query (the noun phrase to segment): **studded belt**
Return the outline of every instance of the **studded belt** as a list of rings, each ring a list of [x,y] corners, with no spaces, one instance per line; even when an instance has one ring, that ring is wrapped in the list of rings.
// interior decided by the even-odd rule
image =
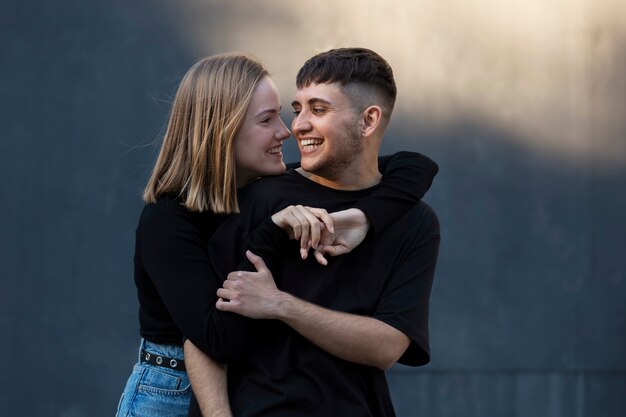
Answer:
[[[184,371],[186,370],[184,360],[172,358],[148,352],[144,350],[141,353],[141,363],[148,363],[152,365],[159,366],[171,369]]]

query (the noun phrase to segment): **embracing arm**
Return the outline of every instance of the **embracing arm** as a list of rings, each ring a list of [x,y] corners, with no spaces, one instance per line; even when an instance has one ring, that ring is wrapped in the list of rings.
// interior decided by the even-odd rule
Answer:
[[[439,169],[437,163],[428,157],[420,153],[407,151],[401,151],[391,155],[382,156],[378,157],[379,170],[383,175],[381,182],[369,197],[362,199],[355,207],[363,211],[372,223],[372,230],[378,232],[391,224],[398,216],[403,214],[427,193]],[[286,168],[290,169],[299,167],[300,163],[289,163]],[[393,207],[389,207],[392,201]],[[392,214],[388,211],[392,208]]]
[[[370,222],[370,233],[377,233],[383,230],[403,215],[421,199],[429,189],[438,170],[438,165],[428,157],[419,153],[402,151],[389,156],[379,157],[379,170],[383,175],[380,183],[369,196],[358,201],[354,207],[364,212]]]
[[[389,156],[382,156],[378,158],[379,168],[383,175],[381,181],[368,196],[358,201],[353,208],[328,214],[324,209],[303,206],[291,206],[272,216],[273,222],[288,233],[291,239],[301,240],[301,256],[305,260],[309,249],[315,249],[314,254],[318,262],[325,265],[327,262],[323,255],[338,256],[348,253],[362,242],[368,232],[377,233],[385,229],[403,215],[420,200],[429,189],[438,170],[437,164],[426,156],[415,152],[402,151]],[[334,220],[337,222],[337,233],[332,229]],[[297,167],[297,163],[290,166]]]
[[[329,310],[297,298],[289,294],[282,292],[277,296],[278,304],[276,318],[284,322],[310,341],[327,352],[342,359],[379,368],[385,370],[395,364],[408,347],[410,342],[409,338],[402,332],[383,322],[374,318]]]
[[[428,300],[436,263],[439,241],[438,222],[433,214],[433,219],[426,222],[430,228],[422,240],[411,239],[408,244],[399,245],[398,250],[404,253],[402,262],[396,265],[395,271],[389,279],[374,317],[369,317],[329,310],[297,298],[278,289],[275,284],[271,273],[262,258],[248,251],[246,256],[256,272],[240,271],[231,273],[218,293],[217,309],[232,312],[256,319],[277,319],[283,321],[296,331],[327,352],[343,359],[384,369],[390,368],[404,353],[412,340],[423,340],[413,329],[412,322],[418,323],[418,328],[427,329]],[[419,358],[413,362],[423,362],[425,349],[413,347],[409,356]]]
[[[419,201],[429,189],[438,170],[438,165],[427,156],[414,152],[402,151],[389,156],[379,157],[379,169],[383,175],[381,181],[372,191],[370,195],[356,202],[353,208],[328,214],[325,210],[317,208],[297,206],[302,213],[311,212],[309,216],[331,226],[334,220],[337,224],[337,232],[323,228],[319,228],[314,221],[309,221],[300,215],[290,223],[287,217],[292,217],[290,213],[279,216],[282,212],[273,215],[272,220],[280,227],[288,231],[293,240],[294,224],[302,223],[302,230],[306,232],[309,227],[312,232],[316,225],[318,237],[307,242],[305,233],[301,235],[301,252],[304,260],[309,249],[313,246],[315,257],[319,263],[326,265],[325,255],[336,256],[347,254],[362,242],[368,232],[374,234],[381,232],[405,214]],[[299,238],[297,232],[295,238]]]
[[[410,342],[407,336],[393,327],[375,318],[329,310],[305,301],[277,289],[269,270],[261,258],[247,251],[248,260],[256,267],[257,272],[238,271],[230,274],[223,287],[217,291],[220,298],[217,303],[217,308],[224,311],[234,312],[256,319],[276,319],[284,322],[310,341],[327,352],[342,359],[375,367],[385,370],[391,367],[406,350]]]
[[[226,378],[226,366],[218,363],[211,359],[187,339],[184,344],[184,353],[186,365],[193,390],[201,410],[203,417],[232,417],[228,398]]]
[[[314,251],[318,262],[324,264],[323,254],[338,255],[350,252],[365,236],[368,226],[368,218],[375,231],[381,231],[404,214],[419,200],[428,189],[438,168],[434,162],[423,155],[407,152],[401,152],[390,157],[381,158],[380,163],[383,174],[383,181],[370,196],[359,201],[354,209],[344,210],[330,215],[349,217],[361,222],[359,234],[357,238],[350,234],[354,229],[346,228],[341,235],[341,222],[335,222],[335,233],[331,233],[326,229],[322,229],[320,240],[320,251]],[[334,355],[353,361],[383,368],[400,353],[406,349],[408,338],[391,326],[377,319],[330,311],[319,307],[314,311],[323,317],[307,318],[313,316],[305,314],[295,315],[302,308],[311,313],[316,306],[298,299],[286,297],[281,304],[289,307],[294,316],[290,319],[280,317],[297,331]],[[258,230],[251,234],[245,247],[262,256],[272,268],[276,263],[275,255],[277,246],[287,237],[276,225],[266,221]],[[239,286],[236,272],[229,274],[218,295],[231,301],[218,300],[217,304],[218,310],[233,312],[249,317],[256,318],[255,313],[238,310],[238,301],[231,285]],[[376,335],[373,344],[364,343],[363,334],[350,329],[355,323],[349,319],[356,320],[358,326],[368,334]],[[256,271],[252,264],[240,264],[240,269],[247,271]],[[246,331],[240,331],[234,341],[245,336]],[[387,338],[394,343],[380,343]],[[362,352],[359,348],[367,348],[367,352]],[[249,303],[250,308],[254,309],[254,303]],[[391,353],[385,350],[391,346]],[[273,285],[273,279],[270,273],[270,280]],[[276,298],[272,302],[276,305]]]

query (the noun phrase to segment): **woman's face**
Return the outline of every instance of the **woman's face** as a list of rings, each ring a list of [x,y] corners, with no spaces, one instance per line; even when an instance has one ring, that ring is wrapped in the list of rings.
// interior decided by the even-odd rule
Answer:
[[[286,168],[282,158],[282,142],[290,137],[290,133],[280,118],[281,106],[276,86],[269,77],[265,76],[258,84],[254,92],[241,127],[235,138],[235,155],[237,182],[237,187],[242,187],[251,180],[260,176],[277,175],[284,173]]]

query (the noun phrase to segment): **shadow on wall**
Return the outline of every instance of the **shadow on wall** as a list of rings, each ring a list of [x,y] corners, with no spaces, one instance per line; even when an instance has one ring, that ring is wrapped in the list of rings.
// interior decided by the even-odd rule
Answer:
[[[626,222],[622,214],[626,208],[626,194],[617,192],[626,188],[626,169],[606,171],[596,169],[593,161],[576,164],[569,160],[555,161],[552,155],[529,151],[509,133],[470,120],[433,131],[393,129],[387,139],[393,139],[393,145],[385,148],[389,151],[408,148],[421,151],[434,158],[440,164],[440,171],[426,199],[437,211],[442,225],[442,243],[431,308],[434,356],[431,367],[457,369],[626,369],[626,360],[619,352],[626,349],[626,306],[619,300],[626,290],[626,262],[621,254],[626,248]]]
[[[0,356],[13,359],[5,364],[5,371],[13,377],[0,383],[0,416],[111,416],[135,358],[138,341],[136,296],[132,278],[133,233],[141,206],[140,191],[151,165],[152,149],[139,147],[153,141],[166,116],[161,103],[155,103],[153,94],[195,62],[161,10],[144,2],[106,1],[86,2],[71,0],[60,3],[7,1],[0,3],[1,48],[0,83],[0,122],[4,128],[0,142],[0,173],[3,179],[2,230],[7,243],[0,252],[0,327],[3,333]],[[35,401],[27,386],[38,390]]]
[[[626,262],[622,254],[626,249],[626,193],[626,169],[596,169],[596,161],[555,160],[554,155],[529,149],[510,132],[502,131],[476,121],[469,120],[431,131],[412,129],[389,132],[394,145],[389,150],[412,148],[432,156],[440,164],[440,173],[426,199],[437,211],[442,225],[442,243],[430,310],[432,364],[423,368],[397,367],[391,370],[388,378],[398,416],[545,416],[556,417],[604,415],[618,417],[626,412],[622,394],[626,386],[626,305],[622,302],[626,289]]]

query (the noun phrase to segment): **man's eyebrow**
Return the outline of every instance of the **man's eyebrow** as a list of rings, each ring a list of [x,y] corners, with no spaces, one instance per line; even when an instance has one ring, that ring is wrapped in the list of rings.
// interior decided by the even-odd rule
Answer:
[[[327,105],[331,105],[332,103],[324,99],[320,98],[312,98],[307,101],[308,106],[309,105],[322,104]],[[297,105],[300,105],[300,103],[297,99],[291,102],[292,107],[293,107]]]
[[[307,103],[310,105],[320,104],[331,105],[332,103],[326,100],[319,98],[310,98]]]

